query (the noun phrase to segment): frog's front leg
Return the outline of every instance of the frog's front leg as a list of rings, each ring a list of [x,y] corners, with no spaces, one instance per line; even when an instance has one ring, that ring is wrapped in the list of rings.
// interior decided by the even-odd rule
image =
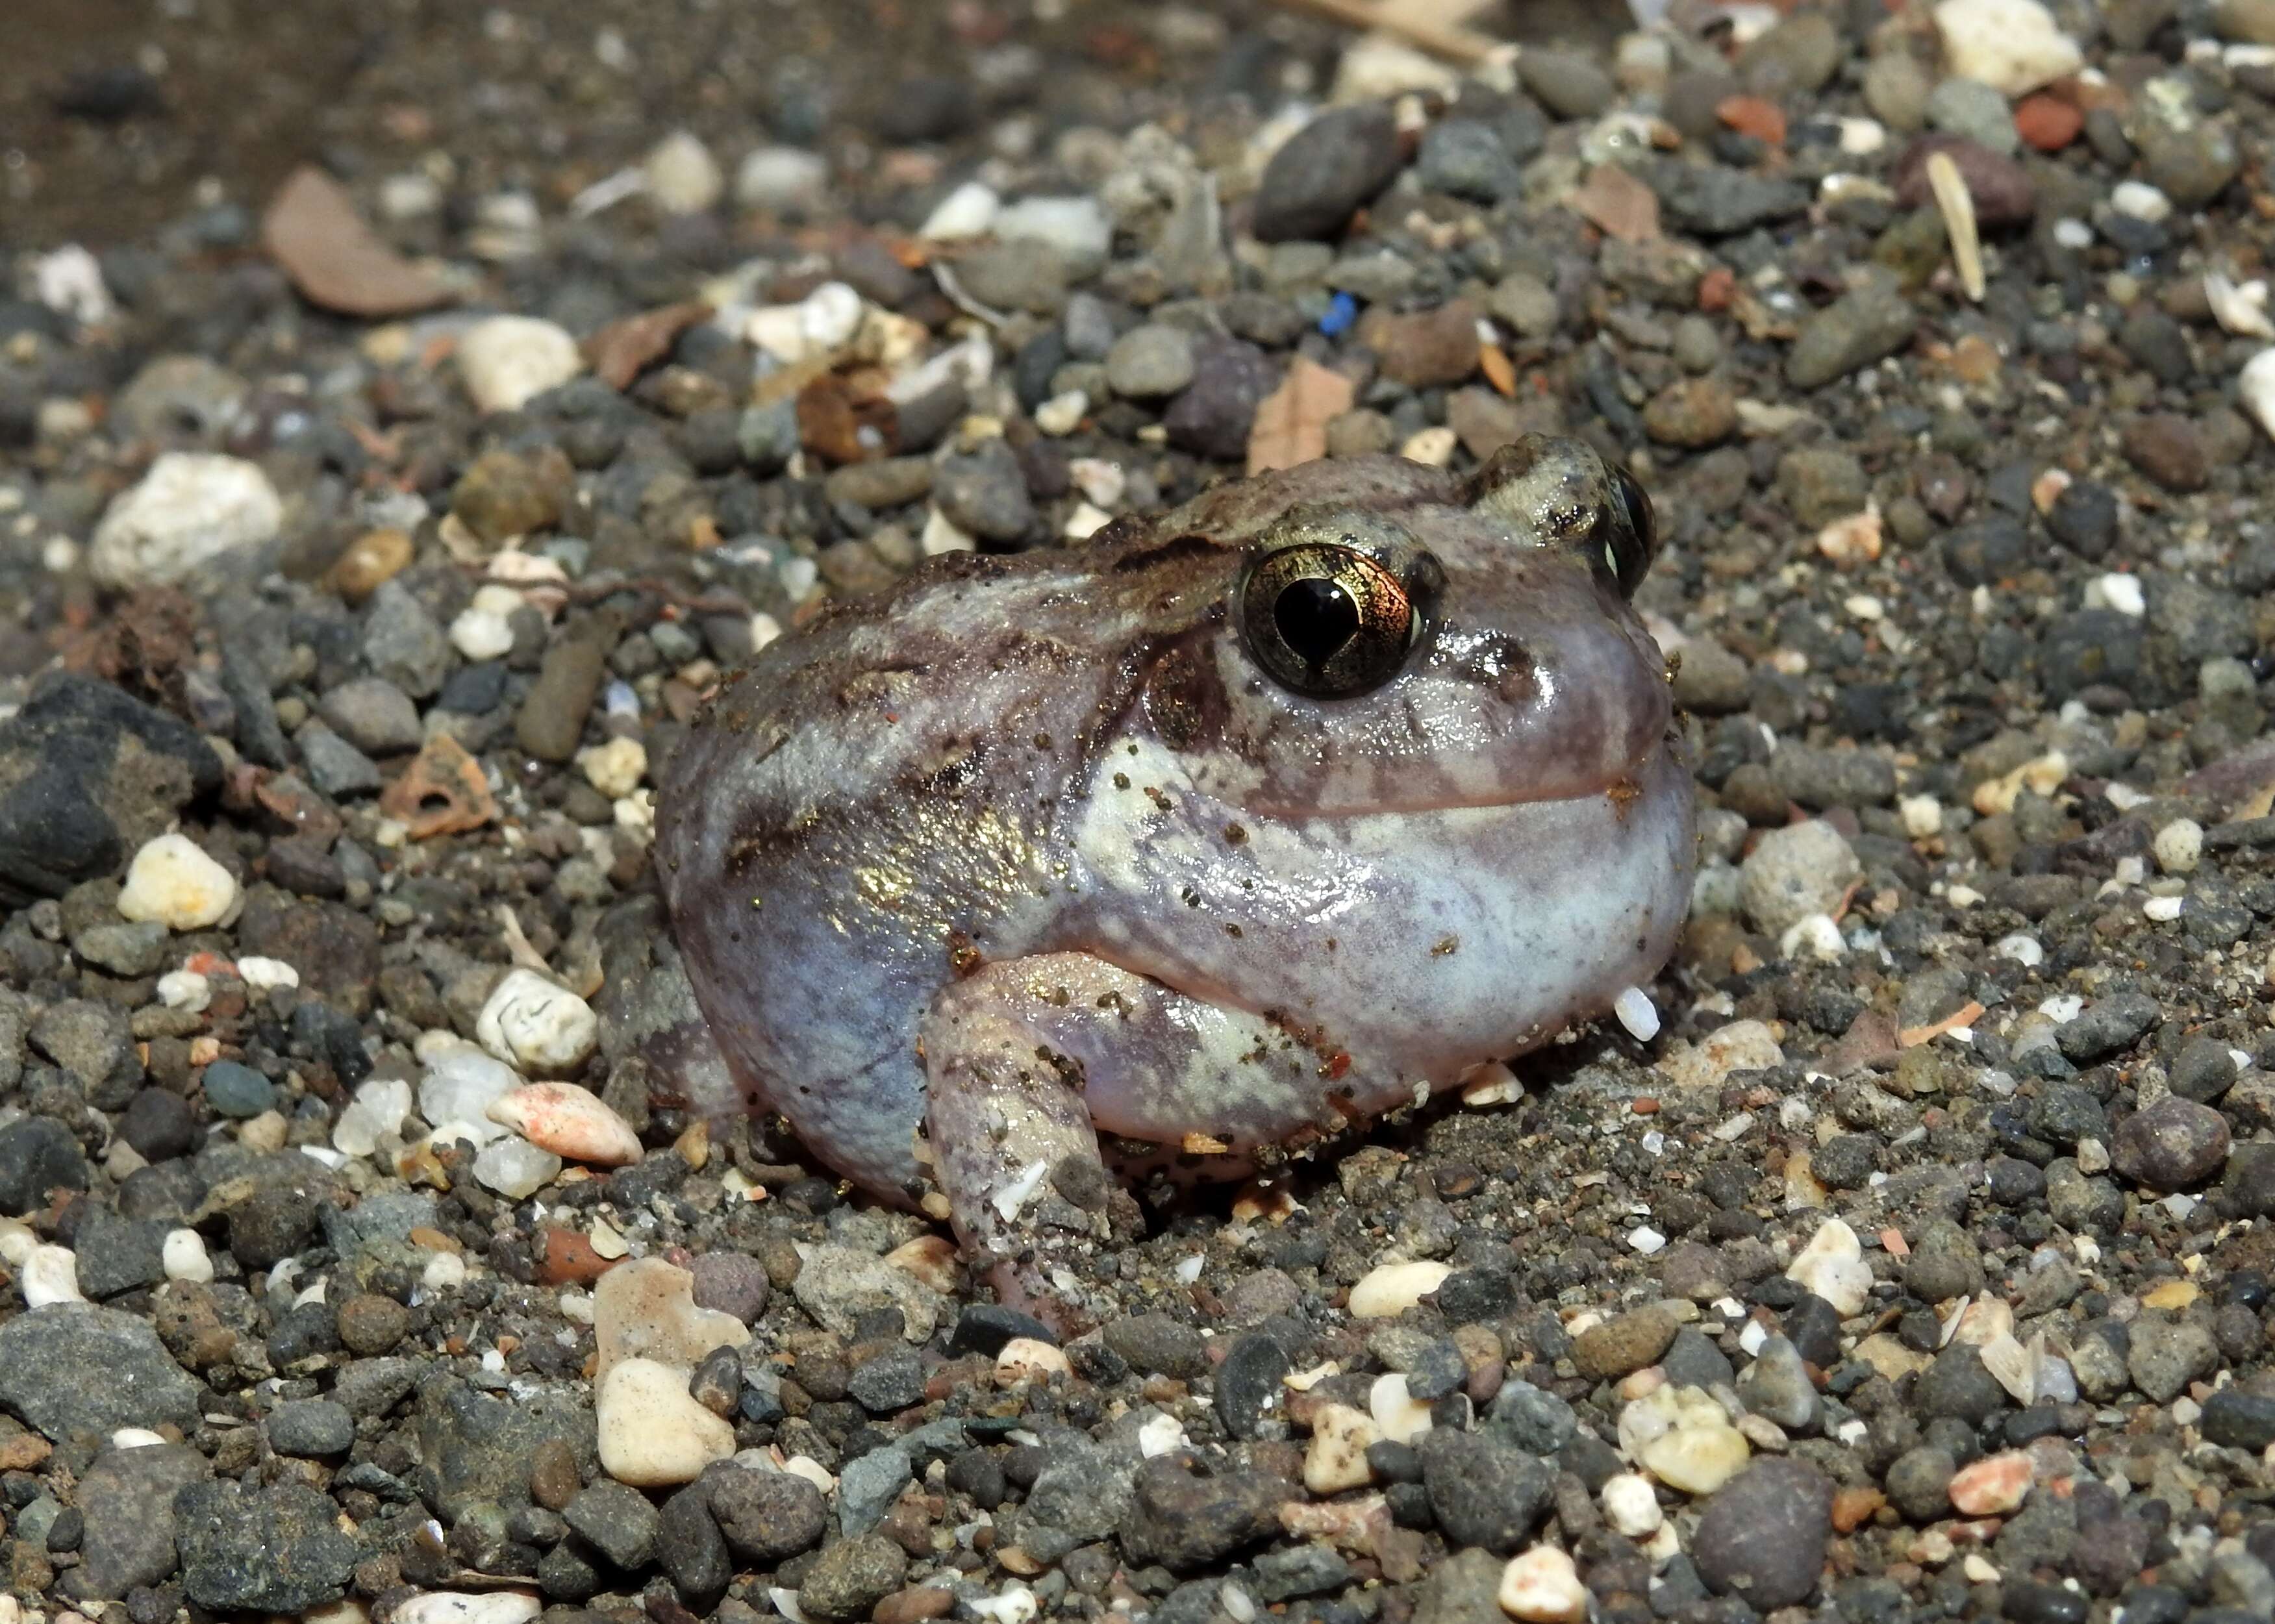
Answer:
[[[988,965],[941,991],[922,1023],[922,1043],[929,1091],[927,1135],[933,1168],[964,1245],[993,1261],[992,1278],[1006,1302],[1064,1323],[1088,1318],[1080,1307],[1099,1243],[1137,1225],[1137,1207],[1101,1157],[1100,1133],[1160,1146],[1196,1177],[1238,1174],[1250,1149],[1332,1124],[1348,1098],[1342,1070],[1322,1065],[1315,1046],[1255,1013],[1215,1005],[1080,952],[1040,955]]]

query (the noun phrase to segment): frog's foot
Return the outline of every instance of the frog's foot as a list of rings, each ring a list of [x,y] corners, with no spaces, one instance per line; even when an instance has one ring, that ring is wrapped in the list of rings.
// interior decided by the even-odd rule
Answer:
[[[1323,1064],[1316,1048],[1257,1014],[1213,1004],[1083,953],[1068,952],[993,963],[942,990],[926,1016],[921,1036],[929,1089],[927,1134],[933,1170],[964,1245],[994,1260],[994,1279],[1007,1302],[1061,1322],[1092,1318],[1083,1305],[1100,1244],[1138,1227],[1137,1204],[1105,1166],[1099,1133],[1158,1147],[1186,1177],[1238,1176],[1253,1148],[1297,1137],[1335,1118],[1341,1070]]]

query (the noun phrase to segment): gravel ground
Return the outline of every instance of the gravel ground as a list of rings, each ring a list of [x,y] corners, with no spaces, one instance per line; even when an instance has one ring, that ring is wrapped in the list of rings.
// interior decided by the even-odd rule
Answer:
[[[1564,32],[1470,79],[1247,5],[903,4],[205,9],[32,8],[15,77],[0,372],[0,1624],[248,1613],[382,1624],[1102,1620],[1186,1624],[1927,1619],[2230,1624],[2275,1615],[2275,749],[2261,740],[2275,625],[2275,536],[2253,495],[2275,468],[2275,333],[2262,280],[2275,209],[2275,5],[2260,0],[1678,6],[1660,33]],[[974,1291],[939,1234],[819,1177],[773,1122],[697,1122],[624,1053],[654,916],[651,785],[701,694],[760,643],[949,549],[1064,546],[1264,459],[1391,450],[1464,467],[1529,429],[1582,434],[1656,495],[1667,548],[1638,600],[1678,667],[1704,830],[1696,906],[1650,1041],[1594,1029],[1274,1189],[1164,1202],[1100,1272],[1122,1313],[1068,1347]]]

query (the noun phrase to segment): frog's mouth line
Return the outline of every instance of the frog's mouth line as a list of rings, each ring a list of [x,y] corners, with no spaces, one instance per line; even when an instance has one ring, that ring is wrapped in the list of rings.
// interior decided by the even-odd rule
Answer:
[[[1684,740],[1673,721],[1653,744],[1626,765],[1584,787],[1538,795],[1509,794],[1505,786],[1497,786],[1493,793],[1471,797],[1450,796],[1387,802],[1372,805],[1337,805],[1324,811],[1314,805],[1243,800],[1236,804],[1239,812],[1254,818],[1295,823],[1319,822],[1334,824],[1381,816],[1419,816],[1457,812],[1516,811],[1522,808],[1572,805],[1609,797],[1621,821],[1643,795],[1643,781],[1661,757],[1682,765]]]

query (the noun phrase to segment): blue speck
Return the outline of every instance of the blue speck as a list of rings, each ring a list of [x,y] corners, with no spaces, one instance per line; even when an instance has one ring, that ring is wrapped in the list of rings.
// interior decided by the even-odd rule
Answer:
[[[1355,322],[1357,313],[1357,301],[1347,292],[1338,292],[1334,297],[1327,310],[1319,321],[1319,329],[1325,336],[1336,337],[1349,330]]]

